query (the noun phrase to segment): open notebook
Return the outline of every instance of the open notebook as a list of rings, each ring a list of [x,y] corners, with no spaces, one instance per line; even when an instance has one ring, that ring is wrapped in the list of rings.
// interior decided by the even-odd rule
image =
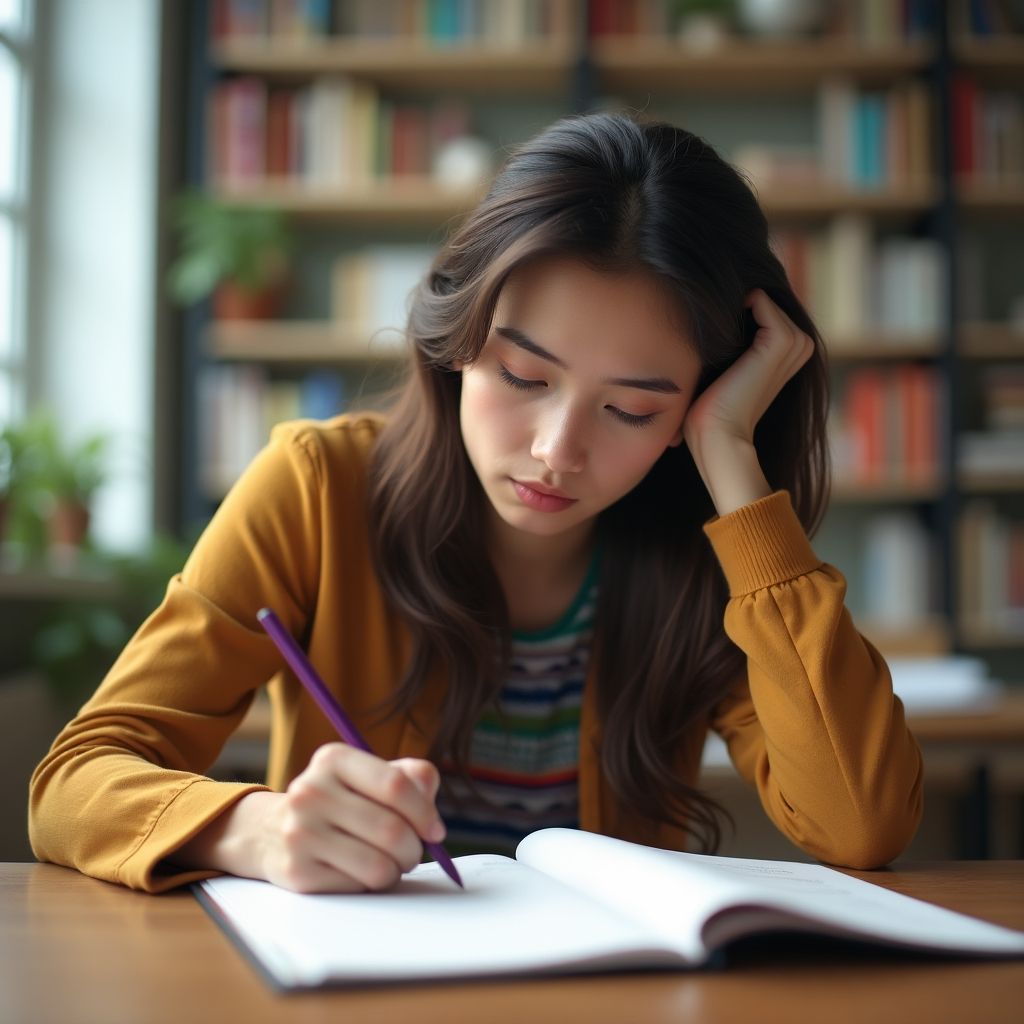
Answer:
[[[332,984],[704,965],[719,948],[735,939],[770,931],[804,931],[956,955],[1024,956],[1024,935],[919,901],[819,865],[717,857],[669,852],[570,829],[546,829],[531,834],[519,846],[515,860],[486,854],[455,859],[466,888],[459,891],[435,863],[419,865],[392,892],[352,895],[298,895],[264,882],[232,877],[209,879],[195,886],[201,902],[278,988],[304,988]]]

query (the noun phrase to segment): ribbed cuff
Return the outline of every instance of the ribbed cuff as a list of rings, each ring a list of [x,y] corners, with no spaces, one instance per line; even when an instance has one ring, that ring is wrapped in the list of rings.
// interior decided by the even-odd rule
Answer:
[[[822,563],[813,550],[804,530],[793,509],[788,491],[781,490],[725,515],[708,521],[703,527],[725,574],[731,596],[740,596],[784,582],[817,569]]]
[[[150,832],[118,869],[118,880],[130,887],[150,892],[160,892],[222,873],[214,870],[173,869],[163,860],[181,846],[232,805],[250,792],[265,791],[269,787],[259,784],[221,782],[202,778],[185,786],[164,809]]]

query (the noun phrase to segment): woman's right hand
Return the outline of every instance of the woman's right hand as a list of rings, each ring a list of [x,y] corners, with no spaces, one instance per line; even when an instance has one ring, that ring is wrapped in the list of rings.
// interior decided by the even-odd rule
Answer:
[[[263,879],[298,892],[351,892],[389,889],[421,860],[423,840],[442,841],[445,832],[434,802],[439,783],[438,770],[428,761],[410,758],[388,761],[342,743],[330,743],[317,750],[306,769],[291,782],[285,793],[257,792],[246,795],[170,858],[180,866],[215,868],[234,874]]]

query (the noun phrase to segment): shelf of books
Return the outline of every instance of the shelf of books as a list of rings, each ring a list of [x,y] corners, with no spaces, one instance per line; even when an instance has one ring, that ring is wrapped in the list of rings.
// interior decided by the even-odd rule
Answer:
[[[397,4],[332,3],[319,0],[278,3],[267,0],[214,0],[211,19],[210,61],[218,77],[206,98],[206,183],[225,198],[278,206],[293,213],[353,217],[375,222],[421,217],[439,222],[471,204],[482,177],[481,140],[473,136],[469,96],[567,98],[577,49],[578,0],[507,0],[501,3],[416,2]],[[442,150],[450,150],[439,174],[438,161]]]
[[[1000,3],[955,4],[953,10],[962,20],[952,46],[956,69],[951,84],[951,144],[955,195],[960,215],[960,314],[955,338],[963,397],[955,438],[955,486],[960,502],[954,541],[957,565],[956,626],[961,646],[984,653],[1011,672],[1024,645],[1024,282],[1020,274],[1024,220],[1024,26]]]
[[[960,564],[958,604],[959,627],[964,642],[976,647],[1007,648],[1020,647],[1024,633],[1024,518],[1008,514],[988,497],[972,497],[965,505],[959,520],[959,552]],[[1024,494],[1024,472],[1018,479],[1018,493]]]
[[[441,0],[393,2],[366,0],[214,0],[210,6],[210,43],[215,53],[292,51],[347,54],[358,62],[362,52],[376,53],[377,49],[393,52],[492,54],[514,52],[526,53],[562,45],[569,56],[581,14],[580,0]],[[387,58],[366,64],[367,72],[387,64]],[[334,66],[317,66],[314,72],[339,70]],[[245,63],[231,70],[254,70]]]

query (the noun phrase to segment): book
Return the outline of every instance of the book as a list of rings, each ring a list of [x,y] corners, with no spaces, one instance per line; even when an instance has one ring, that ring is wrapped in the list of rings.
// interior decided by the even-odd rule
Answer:
[[[944,954],[993,957],[1024,957],[1024,934],[913,899],[820,865],[708,856],[666,851],[573,829],[542,829],[524,838],[514,858],[478,854],[454,859],[466,888],[458,891],[436,863],[419,864],[390,892],[347,895],[300,895],[259,880],[225,877],[203,880],[193,888],[202,905],[277,988],[290,989],[409,980],[601,972],[614,970],[695,968],[713,964],[729,942],[763,933],[804,932]]]
[[[959,715],[992,714],[1007,691],[1003,684],[989,677],[987,662],[980,657],[961,655],[887,657],[887,662],[892,677],[893,691],[900,699],[908,713],[915,715],[955,714]]]
[[[929,533],[916,515],[908,510],[894,510],[875,514],[867,520],[862,565],[865,605],[871,609],[872,616],[893,628],[912,629],[928,621],[932,613],[930,577],[933,558]]]
[[[411,293],[427,272],[436,253],[435,246],[410,243],[371,245],[339,257],[332,269],[332,319],[357,333],[365,334],[368,344],[373,340],[375,347],[401,347],[408,318]]]
[[[982,632],[1005,632],[1012,635],[1024,629],[1024,520],[1010,518],[1004,515],[990,499],[974,499],[966,504],[960,516],[958,554],[959,596],[958,612],[962,622]]]

